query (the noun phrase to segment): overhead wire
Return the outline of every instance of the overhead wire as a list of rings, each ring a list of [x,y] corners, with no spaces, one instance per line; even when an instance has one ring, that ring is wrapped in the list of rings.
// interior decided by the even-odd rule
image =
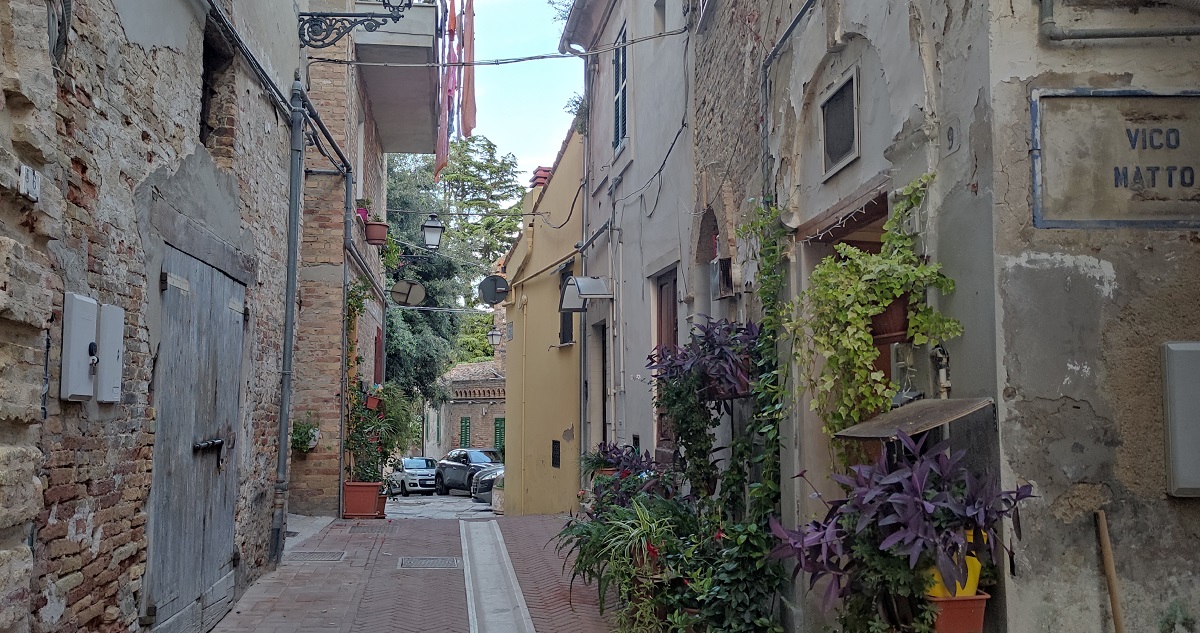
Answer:
[[[548,214],[539,213],[531,214],[543,216],[542,219],[543,223],[552,229],[556,230],[561,229],[567,225],[573,216],[573,213],[580,194],[584,188],[584,183],[581,181],[569,208],[568,214],[561,224],[557,225],[552,224],[547,218]]]

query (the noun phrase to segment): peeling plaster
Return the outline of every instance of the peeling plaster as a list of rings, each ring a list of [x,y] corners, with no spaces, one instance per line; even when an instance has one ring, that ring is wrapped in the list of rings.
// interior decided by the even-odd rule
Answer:
[[[1038,270],[1064,269],[1073,269],[1096,281],[1095,287],[1104,298],[1112,298],[1117,287],[1115,270],[1110,262],[1086,255],[1072,255],[1064,253],[1043,253],[1027,251],[1017,257],[1003,257],[1005,270],[1020,267]],[[1070,284],[1069,277],[1066,283]]]

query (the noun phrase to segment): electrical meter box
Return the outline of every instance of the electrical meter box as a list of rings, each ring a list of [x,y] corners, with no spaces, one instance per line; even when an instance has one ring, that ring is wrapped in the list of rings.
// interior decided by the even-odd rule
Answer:
[[[64,297],[63,320],[62,363],[60,386],[60,398],[69,401],[89,401],[94,395],[94,375],[97,350],[96,342],[99,310],[97,301],[89,297],[67,292]]]
[[[1168,342],[1163,345],[1164,379],[1164,407],[1166,422],[1166,453],[1168,494],[1178,497],[1200,497],[1200,432],[1200,378],[1200,342]]]
[[[103,403],[116,403],[120,401],[123,370],[125,312],[122,308],[112,305],[101,305],[99,309],[99,320],[97,336],[97,349],[98,361],[96,375],[96,401]]]

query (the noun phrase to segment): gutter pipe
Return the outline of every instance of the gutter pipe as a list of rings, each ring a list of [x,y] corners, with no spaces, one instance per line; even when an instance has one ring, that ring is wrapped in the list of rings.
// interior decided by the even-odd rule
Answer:
[[[765,59],[761,67],[760,106],[760,118],[761,168],[763,181],[762,188],[763,203],[773,200],[770,172],[770,159],[768,123],[768,103],[770,91],[769,80],[770,67],[801,22],[811,11],[815,5],[815,0],[807,0],[798,12]]]
[[[1144,38],[1151,37],[1183,37],[1200,35],[1200,25],[1185,25],[1169,27],[1134,28],[1064,28],[1057,25],[1054,15],[1054,0],[1039,0],[1039,33],[1043,39],[1056,42],[1076,40]],[[1162,0],[1167,4],[1195,11],[1200,10],[1200,0]]]
[[[305,143],[304,134],[305,119],[303,86],[297,78],[293,83],[291,92],[289,198],[287,233],[287,266],[284,298],[285,306],[284,322],[281,396],[278,433],[276,480],[274,490],[270,559],[277,564],[282,558],[284,542],[285,518],[285,505],[288,489],[288,468],[287,449],[289,445],[290,414],[292,391],[299,253],[298,233],[299,229]]]

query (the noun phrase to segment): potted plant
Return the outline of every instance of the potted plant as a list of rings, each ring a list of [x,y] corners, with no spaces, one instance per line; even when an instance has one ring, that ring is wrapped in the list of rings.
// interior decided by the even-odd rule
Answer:
[[[372,199],[368,198],[360,198],[355,200],[356,208],[356,213],[361,220],[365,223],[368,221],[370,207],[372,204]]]
[[[320,436],[320,430],[312,411],[308,411],[302,420],[298,420],[293,423],[290,443],[291,449],[303,455],[317,447]]]
[[[669,344],[656,347],[649,356],[647,368],[655,372],[655,380],[678,380],[694,373],[700,378],[700,394],[705,401],[717,401],[737,399],[750,395],[752,355],[761,329],[754,322],[738,323],[723,319],[717,321],[703,315],[704,322],[693,326],[690,341],[683,346]]]
[[[636,455],[636,450],[631,446],[622,447],[616,443],[607,443],[603,442],[598,445],[596,450],[585,453],[581,458],[581,467],[585,475],[596,474],[607,476],[611,476],[617,473],[619,468],[629,453]]]
[[[387,457],[380,433],[382,416],[367,408],[362,394],[356,390],[351,390],[347,423],[347,434],[345,446],[349,458],[346,466],[348,477],[343,486],[343,517],[350,519],[375,518],[379,516],[378,499],[383,487],[382,468]]]
[[[847,631],[868,630],[911,631],[913,626],[933,627],[940,633],[980,632],[987,594],[966,591],[970,557],[989,563],[998,560],[997,551],[1003,546],[1012,562],[1012,549],[1001,545],[996,530],[1004,518],[1012,519],[1015,535],[1020,539],[1019,502],[1032,496],[1032,485],[1023,485],[1014,490],[1001,490],[994,476],[976,477],[963,466],[965,452],[948,453],[948,441],[929,448],[901,433],[896,455],[881,455],[874,464],[853,466],[850,475],[831,475],[848,492],[845,499],[827,502],[827,515],[791,531],[771,517],[771,530],[780,541],[772,556],[797,558],[796,570],[810,573],[810,589],[823,579],[829,579],[824,601],[826,609],[840,603],[839,621]],[[935,573],[955,586],[957,595],[940,598],[927,597],[934,589]]]
[[[366,395],[364,405],[368,410],[377,410],[381,401],[381,396],[383,388],[382,384],[376,383],[369,388]]]
[[[376,246],[385,246],[387,242],[389,225],[383,217],[375,213],[366,224],[366,243]]]

